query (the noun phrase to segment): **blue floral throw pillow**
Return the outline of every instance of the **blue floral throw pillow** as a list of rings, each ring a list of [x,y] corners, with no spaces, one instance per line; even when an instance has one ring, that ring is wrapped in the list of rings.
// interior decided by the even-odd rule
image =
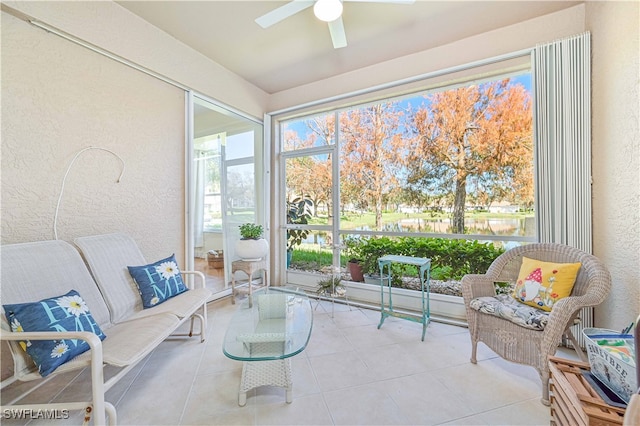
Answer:
[[[137,285],[142,298],[143,308],[151,308],[187,290],[176,262],[174,253],[169,257],[148,265],[140,266],[128,266],[129,273],[133,278]]]
[[[87,305],[77,291],[73,290],[64,295],[41,300],[37,302],[17,304],[3,304],[5,314],[13,332],[50,331],[85,331],[94,332],[102,341],[106,337],[92,316]],[[60,339],[58,340],[33,340],[21,341],[20,344],[32,359],[38,368],[39,373],[44,377],[48,375],[61,365],[78,355],[90,349],[89,345],[86,341],[78,339]]]

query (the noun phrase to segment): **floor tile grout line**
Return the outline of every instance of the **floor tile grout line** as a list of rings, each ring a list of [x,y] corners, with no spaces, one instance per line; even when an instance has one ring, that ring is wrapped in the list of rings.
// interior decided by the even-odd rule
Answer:
[[[117,411],[118,407],[124,398],[127,393],[128,393],[142,373],[147,364],[151,358],[152,354],[156,351],[155,350],[148,354],[145,358],[141,363],[141,366],[136,373],[133,378],[125,388],[115,403],[113,404]]]
[[[327,411],[328,414],[331,419],[331,424],[335,426],[335,421],[334,416],[332,413],[326,400],[325,393],[320,387],[316,370],[313,367],[311,360],[307,357],[307,361],[311,370],[312,374],[320,392],[324,406]]]
[[[197,378],[200,377],[200,369],[202,365],[202,361],[205,355],[207,347],[205,342],[210,338],[209,334],[211,331],[211,324],[207,323],[209,329],[206,332],[207,336],[205,341],[200,343],[201,347],[200,350],[200,354],[197,365],[195,369],[187,395],[185,399],[185,402],[178,420],[178,424],[181,425],[188,405],[189,405],[190,399],[193,394],[193,389],[195,385]]]

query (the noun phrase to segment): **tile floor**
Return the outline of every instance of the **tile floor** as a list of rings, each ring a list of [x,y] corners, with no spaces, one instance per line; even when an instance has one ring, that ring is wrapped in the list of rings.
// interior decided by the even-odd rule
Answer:
[[[202,345],[197,338],[167,340],[108,392],[107,399],[117,407],[119,425],[457,425],[549,425],[549,408],[540,403],[540,383],[535,369],[504,361],[483,345],[479,345],[477,366],[469,363],[470,339],[466,328],[433,322],[428,326],[425,341],[420,342],[421,324],[389,317],[378,331],[379,312],[336,304],[332,317],[330,302],[321,302],[315,309],[312,335],[307,349],[292,359],[294,381],[293,404],[285,404],[284,389],[264,387],[249,392],[246,407],[237,406],[237,397],[242,363],[225,358],[221,348],[224,333],[235,306],[226,298],[209,304],[209,327],[207,340]],[[52,395],[55,401],[64,401],[87,392],[88,382],[84,373],[67,373],[68,385],[64,390],[58,385],[65,376],[36,390],[35,395]],[[29,424],[81,424],[80,414],[73,414],[69,421],[33,421]],[[2,423],[8,425],[25,423],[4,419]]]

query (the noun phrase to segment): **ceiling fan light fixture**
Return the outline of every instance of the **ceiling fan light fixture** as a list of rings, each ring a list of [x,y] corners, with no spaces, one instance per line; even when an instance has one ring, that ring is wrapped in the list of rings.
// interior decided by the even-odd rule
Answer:
[[[334,21],[340,17],[343,10],[343,6],[341,0],[316,0],[314,7],[314,13],[317,18],[321,20],[326,22],[330,22]]]

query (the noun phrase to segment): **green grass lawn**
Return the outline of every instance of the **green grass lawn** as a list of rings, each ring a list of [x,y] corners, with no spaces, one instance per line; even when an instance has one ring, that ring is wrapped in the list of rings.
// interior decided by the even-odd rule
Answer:
[[[410,219],[420,219],[426,222],[437,220],[449,219],[451,214],[445,213],[437,213],[431,212],[407,214],[399,212],[383,212],[381,221],[385,224],[397,223],[403,220]],[[347,213],[340,216],[340,228],[345,230],[366,228],[373,229],[375,225],[375,214],[372,212],[365,212],[361,214],[353,213]],[[469,212],[465,214],[465,219],[515,219],[534,218],[534,212],[501,213],[479,212]],[[311,218],[310,224],[321,224],[325,225],[329,222],[326,216],[320,216]]]

